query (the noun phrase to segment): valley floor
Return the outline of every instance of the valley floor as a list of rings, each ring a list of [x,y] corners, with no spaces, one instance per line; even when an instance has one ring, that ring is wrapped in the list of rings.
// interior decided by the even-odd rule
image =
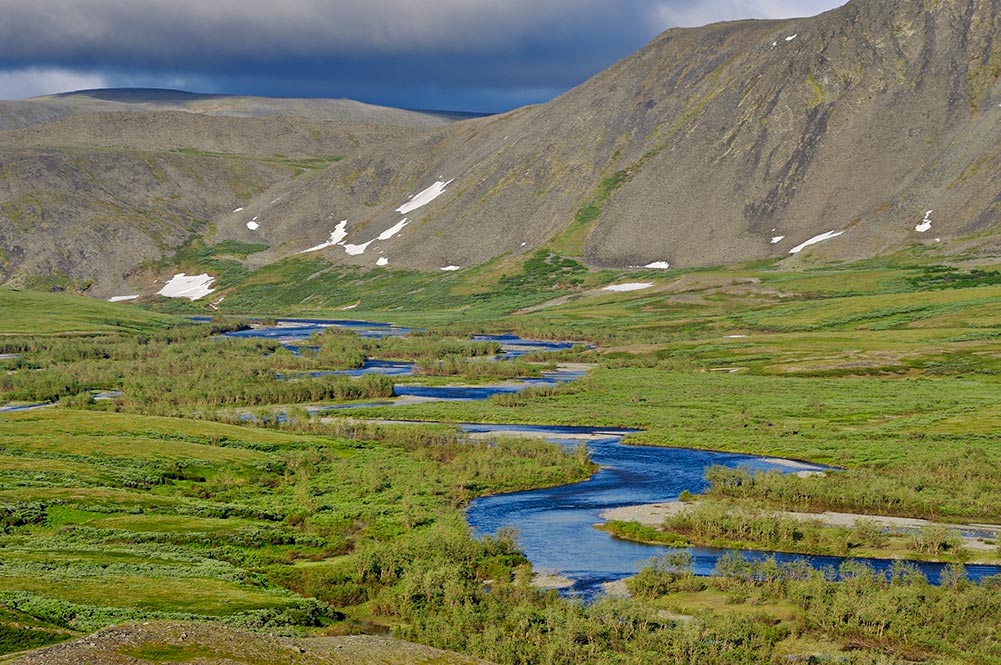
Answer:
[[[311,287],[333,294],[346,278],[357,316],[430,328],[417,336],[374,339],[330,329],[295,351],[269,339],[216,339],[247,324],[234,316],[199,324],[129,305],[97,303],[41,293],[0,292],[9,326],[0,337],[0,401],[52,407],[0,415],[0,651],[16,652],[123,623],[195,620],[208,631],[225,625],[264,634],[278,632],[320,637],[376,631],[498,663],[765,662],[790,658],[863,662],[1000,662],[997,579],[969,580],[963,562],[998,559],[997,533],[955,537],[954,532],[1001,523],[1001,448],[998,444],[1001,312],[995,271],[964,272],[901,258],[784,273],[767,265],[677,275],[580,273],[581,285],[551,289],[543,264],[510,277],[484,267],[432,288],[422,278],[402,276],[396,291],[383,291],[387,278],[319,274]],[[697,509],[686,515],[638,507],[611,515],[617,536],[677,544],[689,542],[839,555],[890,551],[890,556],[951,562],[936,586],[901,561],[885,576],[846,562],[837,582],[796,564],[723,557],[713,578],[692,575],[692,562],[668,549],[625,584],[632,597],[605,596],[585,607],[531,586],[533,572],[512,529],[473,539],[463,510],[477,497],[581,481],[596,471],[587,452],[524,437],[469,438],[453,423],[520,423],[629,429],[625,443],[788,458],[831,466],[822,473],[769,473],[715,465],[689,483]],[[373,357],[414,364],[418,375],[405,381],[422,389],[534,380],[556,364],[586,363],[587,375],[574,381],[497,394],[482,401],[427,401],[388,406],[398,380],[390,376],[347,376]],[[469,335],[500,332],[592,343],[494,363],[499,348]],[[302,305],[307,275],[270,290],[257,312],[332,315]],[[194,656],[175,644],[141,656],[151,663]],[[654,286],[629,292],[604,292],[598,286],[641,281]],[[249,303],[253,284],[224,303]],[[357,409],[312,411],[349,403]],[[161,309],[194,311],[170,302]]]

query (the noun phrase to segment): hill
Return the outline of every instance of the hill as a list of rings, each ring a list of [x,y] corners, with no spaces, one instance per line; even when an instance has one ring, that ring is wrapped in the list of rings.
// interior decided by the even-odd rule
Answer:
[[[0,171],[0,282],[21,286],[59,288],[110,296],[129,290],[126,281],[140,264],[168,257],[182,244],[213,233],[212,220],[280,184],[307,177],[322,168],[369,145],[396,139],[452,121],[437,115],[371,106],[348,100],[291,100],[199,95],[171,91],[115,90],[75,93],[0,104]]]
[[[341,100],[270,100],[158,91],[93,91],[20,102],[38,107],[34,126],[0,133],[0,155],[9,166],[0,175],[0,280],[17,283],[59,278],[95,295],[158,291],[160,281],[185,264],[169,257],[180,245],[200,239],[205,245],[234,241],[258,248],[240,261],[250,271],[301,253],[360,268],[387,267],[436,273],[481,265],[501,256],[517,264],[540,248],[596,268],[692,268],[774,259],[793,269],[820,261],[865,259],[915,247],[937,261],[979,261],[998,254],[1001,201],[1001,0],[956,3],[857,0],[818,17],[775,21],[740,21],[666,32],[635,54],[548,104],[452,123],[436,115],[375,108]],[[62,119],[42,121],[57,106]]]
[[[951,256],[965,251],[996,253],[1001,185],[996,177],[1001,161],[1001,87],[1001,7],[998,2],[957,3],[858,0],[819,17],[781,21],[741,21],[666,32],[644,49],[548,104],[439,129],[386,149],[353,155],[309,183],[292,184],[279,220],[258,233],[270,244],[306,249],[335,231],[323,211],[333,211],[333,220],[347,219],[345,244],[362,245],[407,217],[409,226],[390,242],[377,240],[359,255],[332,248],[328,257],[370,266],[381,253],[395,266],[431,270],[450,265],[471,266],[507,252],[521,254],[546,243],[563,255],[583,257],[589,265],[620,268],[664,262],[678,268],[798,256],[789,252],[810,239],[833,231],[831,238],[805,252],[821,259],[856,259],[884,254],[918,243]],[[450,182],[439,200],[413,213],[397,211],[414,194],[437,182]],[[247,239],[239,220],[219,220],[222,234]]]

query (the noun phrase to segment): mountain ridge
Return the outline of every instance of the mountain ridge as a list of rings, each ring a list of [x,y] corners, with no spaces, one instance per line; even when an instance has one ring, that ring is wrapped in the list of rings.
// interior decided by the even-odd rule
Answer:
[[[502,256],[525,257],[543,247],[601,269],[651,265],[690,268],[769,259],[793,268],[823,261],[864,259],[918,245],[937,258],[995,256],[1001,249],[997,231],[1001,210],[1001,42],[1001,0],[918,1],[854,0],[814,18],[738,21],[666,31],[642,49],[548,103],[454,123],[388,114],[366,124],[398,124],[343,145],[341,159],[311,170],[307,177],[277,178],[211,212],[196,232],[208,243],[234,241],[268,246],[245,261],[251,269],[327,244],[312,253],[336,264],[428,271],[476,266]],[[72,144],[71,127],[86,124],[77,117],[4,133],[0,137],[51,136],[51,143]],[[262,118],[217,117],[203,105],[205,123],[247,123],[242,140],[252,144]],[[411,197],[437,187],[442,190],[422,207],[407,206]],[[308,107],[284,100],[296,113]],[[352,136],[349,121],[337,125]]]
[[[619,268],[662,261],[685,268],[785,257],[796,245],[834,230],[858,241],[817,244],[808,253],[826,259],[861,259],[946,235],[951,240],[995,226],[1001,192],[989,176],[998,163],[997,74],[980,91],[966,90],[979,75],[965,63],[979,47],[988,63],[1001,57],[1001,50],[988,29],[981,45],[967,34],[977,22],[998,24],[998,3],[966,4],[972,15],[899,3],[855,2],[812,19],[734,22],[666,32],[641,51],[549,103],[500,115],[485,123],[462,123],[392,152],[405,163],[372,183],[384,197],[366,210],[350,192],[362,164],[339,164],[322,175],[324,200],[349,222],[346,244],[366,242],[368,229],[388,228],[397,221],[393,210],[407,194],[440,178],[456,180],[427,216],[409,222],[430,227],[418,238],[393,240],[404,266],[428,270],[447,263],[474,265],[501,254],[548,243],[595,266]],[[312,210],[287,211],[298,232],[312,227]],[[329,254],[332,259],[371,266],[372,256],[340,255],[335,247]],[[930,209],[935,232],[930,237],[916,230]],[[467,243],[448,230],[460,228],[478,240]],[[973,178],[977,161],[992,166]],[[369,155],[366,164],[380,164],[380,155]],[[863,58],[856,44],[869,44]],[[896,6],[888,20],[885,6]]]

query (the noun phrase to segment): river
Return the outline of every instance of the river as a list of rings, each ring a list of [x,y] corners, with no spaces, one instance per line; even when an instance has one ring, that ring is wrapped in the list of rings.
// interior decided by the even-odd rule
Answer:
[[[623,541],[593,527],[603,520],[599,514],[610,508],[675,500],[683,490],[699,493],[706,487],[705,470],[712,465],[790,472],[790,467],[756,456],[688,449],[624,445],[622,440],[631,431],[604,428],[527,425],[497,425],[468,423],[460,426],[472,436],[484,437],[514,435],[536,436],[571,448],[585,442],[600,470],[587,482],[475,499],[467,509],[467,520],[477,534],[494,534],[504,527],[516,527],[519,544],[537,572],[561,576],[572,582],[562,593],[590,599],[608,583],[636,574],[652,557],[670,551],[667,547]],[[580,376],[572,372],[553,377],[487,386],[396,386],[397,395],[435,399],[485,399],[500,392],[513,392],[539,382],[565,382]],[[297,345],[326,326],[344,324],[340,321],[282,320],[278,326],[229,334],[240,337],[257,336],[279,339],[286,345]],[[476,337],[502,342],[505,357],[516,357],[533,351],[569,349],[574,343],[523,339],[510,335]],[[815,568],[836,570],[847,558],[744,551],[745,559],[760,560],[773,555],[779,562],[805,561]],[[705,548],[691,548],[696,574],[712,575],[717,562],[728,551]],[[365,335],[406,334],[406,329],[384,324],[351,321],[350,327]],[[967,576],[974,580],[1001,573],[1001,566],[966,565]],[[937,583],[945,564],[913,563],[930,580]],[[895,562],[881,559],[854,559],[866,563],[879,572],[890,572]],[[354,374],[387,373],[386,361],[371,361],[370,369],[351,370]],[[391,401],[364,404],[390,407]],[[809,470],[809,466],[797,464],[794,471]]]

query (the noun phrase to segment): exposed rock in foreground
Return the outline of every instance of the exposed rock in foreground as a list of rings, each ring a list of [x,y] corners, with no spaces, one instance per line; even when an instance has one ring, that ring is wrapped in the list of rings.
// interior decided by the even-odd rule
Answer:
[[[363,635],[315,638],[291,638],[275,637],[242,631],[215,624],[176,622],[151,622],[104,629],[90,636],[29,652],[6,662],[12,665],[142,665],[148,663],[195,662],[205,665],[265,664],[274,665],[361,665],[389,664],[484,665],[487,661],[390,638]]]

